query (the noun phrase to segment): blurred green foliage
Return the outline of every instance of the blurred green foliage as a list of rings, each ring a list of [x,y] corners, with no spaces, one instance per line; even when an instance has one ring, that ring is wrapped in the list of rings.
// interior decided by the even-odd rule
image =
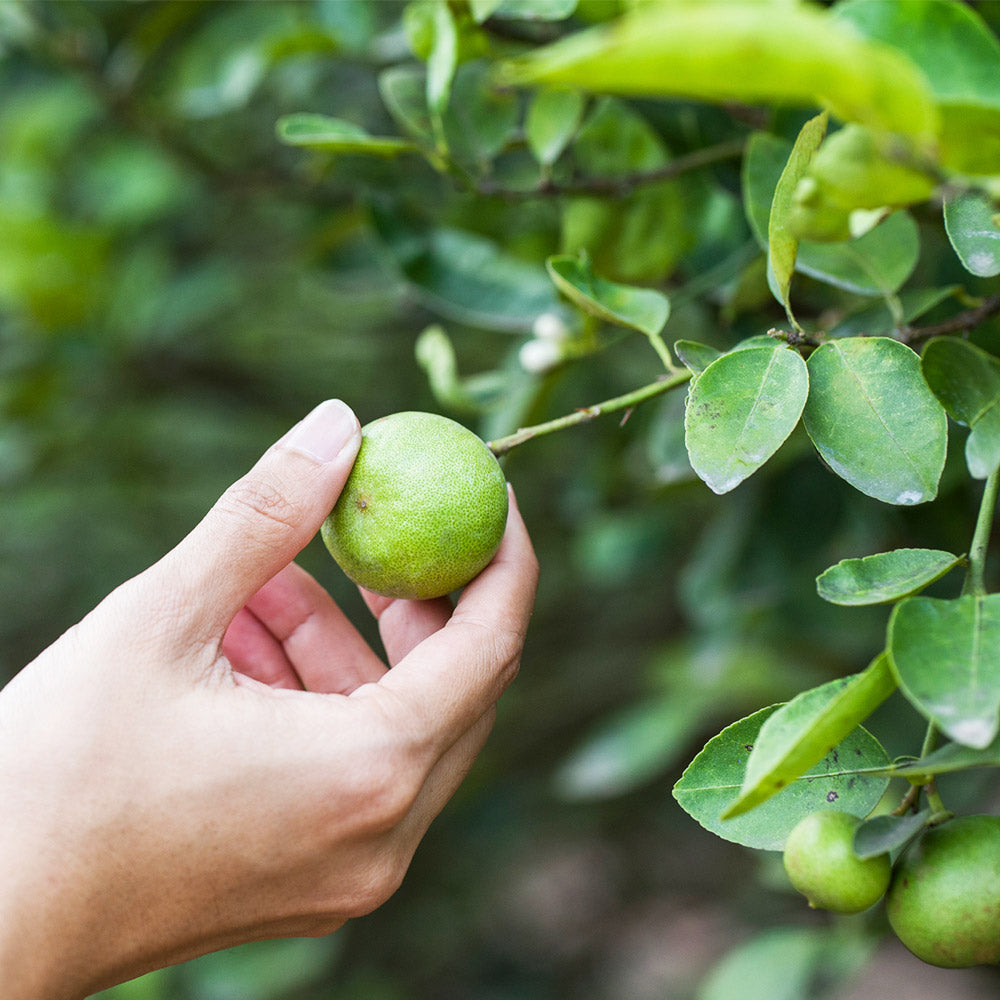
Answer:
[[[284,429],[322,398],[340,395],[366,420],[397,409],[441,409],[492,438],[651,383],[663,367],[643,334],[609,329],[563,302],[544,269],[547,257],[585,250],[604,280],[657,287],[671,298],[666,338],[727,348],[785,322],[785,307],[770,294],[754,199],[816,107],[628,95],[589,97],[496,87],[495,62],[616,17],[634,5],[624,0],[417,0],[278,0],[269,3],[190,0],[6,0],[0,4],[0,299],[0,676],[10,676],[119,583],[163,554]],[[704,740],[733,718],[863,667],[882,648],[885,610],[831,607],[815,596],[815,575],[839,559],[911,544],[965,552],[978,497],[953,446],[934,505],[892,508],[863,496],[822,467],[799,428],[764,470],[727,497],[713,496],[693,474],[684,447],[682,390],[643,404],[622,421],[613,416],[524,444],[505,459],[543,566],[541,593],[520,679],[504,699],[493,739],[462,791],[430,831],[399,894],[381,910],[327,939],[254,944],[151,975],[108,993],[117,1000],[322,1000],[648,998],[727,1000],[760,969],[792,954],[798,997],[811,997],[864,962],[882,933],[877,922],[841,927],[836,955],[769,864],[699,829],[670,798],[670,786]],[[965,270],[943,231],[940,204],[915,204],[903,227],[912,261],[882,293],[845,279],[839,244],[812,244],[791,291],[804,328],[888,330],[893,323],[943,321],[993,286]],[[301,558],[374,639],[361,602],[317,542]],[[915,713],[896,696],[878,712],[879,733],[890,754],[911,753]],[[763,928],[779,928],[737,953],[707,979],[717,958]],[[988,350],[1000,341],[995,318],[973,335]],[[968,976],[968,988],[994,996],[997,981]],[[995,32],[998,5],[977,5]],[[746,147],[760,176],[740,173]],[[983,793],[966,781],[954,801]]]

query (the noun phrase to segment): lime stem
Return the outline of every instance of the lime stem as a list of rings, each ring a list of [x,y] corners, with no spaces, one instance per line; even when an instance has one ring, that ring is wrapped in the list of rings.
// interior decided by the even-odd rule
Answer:
[[[969,554],[969,564],[962,593],[980,596],[986,594],[985,581],[985,564],[988,546],[994,518],[1000,479],[1000,468],[993,471],[987,479],[985,485]]]
[[[578,425],[612,412],[630,409],[642,402],[665,393],[689,381],[691,377],[690,371],[673,369],[673,373],[623,395],[580,409],[561,417],[539,424],[519,429],[513,434],[488,442],[488,446],[495,455],[499,456],[534,438]]]

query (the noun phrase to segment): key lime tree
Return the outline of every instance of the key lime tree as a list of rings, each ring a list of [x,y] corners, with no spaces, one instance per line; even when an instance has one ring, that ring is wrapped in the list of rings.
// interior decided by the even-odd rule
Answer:
[[[812,461],[826,468],[830,490],[851,490],[897,510],[928,506],[963,477],[977,498],[963,545],[942,549],[929,529],[926,545],[855,550],[815,574],[817,596],[835,606],[884,615],[883,638],[848,676],[834,677],[729,724],[696,755],[672,790],[678,804],[711,833],[753,849],[784,852],[789,876],[816,907],[855,913],[875,905],[888,888],[890,922],[906,946],[927,962],[951,966],[997,961],[1000,920],[994,819],[955,819],[937,784],[941,774],[1000,766],[1000,594],[988,589],[987,557],[1000,477],[1000,289],[1000,42],[973,7],[951,0],[841,0],[829,7],[777,2],[593,4],[568,0],[420,1],[407,6],[402,20],[417,64],[386,69],[378,83],[393,129],[375,133],[329,114],[295,113],[278,122],[279,138],[327,164],[348,153],[425,165],[478,204],[543,204],[558,217],[563,252],[548,255],[544,274],[485,240],[372,206],[373,225],[414,289],[451,321],[523,332],[517,367],[461,377],[451,337],[439,324],[424,331],[417,354],[442,405],[485,414],[499,395],[531,392],[524,380],[591,363],[629,332],[649,340],[649,378],[633,389],[497,435],[489,445],[500,456],[535,439],[660,399],[659,459],[665,482],[693,476],[737,506],[742,485],[770,462]],[[563,776],[584,792],[653,775],[682,734],[678,712],[703,719],[712,691],[707,683],[679,709],[660,702],[610,723],[568,762]],[[912,706],[909,750],[890,758],[869,718],[894,696]],[[729,325],[714,337],[690,317],[696,301],[722,303]],[[767,295],[779,309],[770,324],[754,327],[732,319]],[[773,518],[810,518],[791,491],[778,499]],[[606,769],[595,776],[585,765],[604,749]]]

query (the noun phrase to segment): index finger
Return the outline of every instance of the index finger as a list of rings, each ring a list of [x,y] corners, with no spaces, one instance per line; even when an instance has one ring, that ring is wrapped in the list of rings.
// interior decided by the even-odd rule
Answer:
[[[391,692],[414,713],[422,732],[439,745],[441,753],[480,719],[494,705],[517,672],[537,587],[538,562],[512,492],[506,530],[499,550],[487,568],[464,589],[453,614],[447,624],[419,644],[378,682],[380,687]]]

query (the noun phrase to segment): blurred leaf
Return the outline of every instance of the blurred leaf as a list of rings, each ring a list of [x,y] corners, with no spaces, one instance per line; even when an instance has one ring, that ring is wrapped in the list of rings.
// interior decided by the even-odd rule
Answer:
[[[901,776],[927,776],[981,767],[1000,767],[1000,738],[996,738],[984,748],[967,747],[957,742],[948,743],[928,755],[895,767],[892,772]]]
[[[583,740],[560,765],[554,777],[556,788],[562,798],[573,801],[601,799],[625,794],[663,772],[675,762],[703,721],[703,714],[711,705],[707,699],[700,703],[689,699],[661,698],[650,699],[622,710],[602,720]]]
[[[674,353],[683,364],[696,376],[702,373],[709,365],[722,356],[722,352],[709,345],[687,340],[678,340],[673,347]]]
[[[667,297],[656,290],[634,287],[608,281],[593,272],[586,256],[575,256],[550,256],[546,262],[548,273],[558,289],[583,311],[609,322],[636,330],[650,336],[655,336],[661,331],[669,316],[670,309]]]
[[[834,755],[833,763],[838,763],[834,748],[895,691],[897,686],[884,653],[876,658],[866,670],[849,678],[838,679],[799,694],[768,717],[761,729],[749,758],[739,795],[722,816],[727,820],[757,807],[794,781],[827,754]]]
[[[661,485],[668,485],[695,480],[697,476],[691,467],[685,443],[684,426],[685,399],[681,393],[668,393],[656,407],[653,423],[646,438],[645,454],[651,469],[654,482]]]
[[[951,244],[965,269],[979,277],[993,277],[1000,274],[1000,227],[997,223],[998,210],[992,200],[982,192],[966,191],[947,197],[944,204],[945,227]]]
[[[863,822],[856,831],[853,847],[855,855],[863,860],[901,849],[924,829],[932,814],[932,810],[928,808],[916,813],[899,816],[888,814],[875,816]]]
[[[345,3],[341,0],[316,0],[316,12],[320,23],[330,31],[340,46],[348,51],[359,53],[364,52],[371,43],[376,31],[376,23],[375,8],[378,4],[369,0],[355,0],[351,3]]]
[[[943,576],[964,560],[960,557],[941,550],[907,548],[856,558],[842,560],[822,573],[817,579],[817,591],[820,597],[831,603],[848,606],[888,603],[917,593]]]
[[[841,983],[857,972],[870,957],[871,946],[867,940],[857,935],[840,935],[828,928],[779,927],[767,930],[730,950],[714,967],[699,989],[695,1000],[800,1000],[821,996],[817,991],[828,983]]]
[[[597,92],[757,103],[773,101],[801,105],[825,104],[839,118],[914,136],[922,142],[930,141],[937,129],[936,107],[920,69],[895,48],[869,42],[822,11],[804,7],[785,7],[777,17],[769,5],[745,1],[726,4],[724,17],[713,4],[643,4],[612,24],[582,31],[506,64],[504,77],[512,83],[566,85]]]
[[[726,354],[714,361],[695,380],[690,390],[685,419],[686,441],[692,467],[713,491],[720,494],[730,491],[764,464],[780,446],[798,423],[809,389],[806,364],[796,352],[776,345],[765,347],[754,347]]]
[[[470,322],[486,328],[511,332],[528,332],[539,314],[558,310],[559,304],[555,291],[542,268],[533,266],[506,253],[494,242],[484,237],[456,229],[442,228],[424,229],[410,225],[400,218],[375,208],[373,217],[378,231],[414,291],[431,309],[461,322]]]
[[[861,769],[886,767],[888,759],[879,742],[861,727],[857,728],[814,767],[757,808],[729,820],[719,818],[738,797],[748,759],[764,722],[781,706],[770,706],[732,724],[711,740],[690,764],[674,787],[674,796],[683,809],[707,830],[727,840],[757,849],[780,851],[789,833],[802,818],[820,809],[834,808],[865,817],[875,806],[885,790],[887,779],[853,772]],[[844,768],[843,761],[851,761],[850,770]]]
[[[279,118],[276,128],[278,138],[287,145],[338,153],[349,153],[387,157],[418,151],[416,146],[410,141],[393,137],[375,137],[353,123],[319,114],[309,113],[296,113]]]
[[[798,239],[789,226],[794,192],[800,180],[805,176],[812,158],[824,137],[828,122],[828,114],[824,113],[807,121],[799,133],[776,185],[768,219],[768,262],[775,279],[780,301],[795,329],[801,329],[794,318],[789,300],[789,290],[798,249]]]
[[[865,494],[886,503],[908,505],[934,499],[946,455],[947,421],[945,412],[922,378],[918,356],[905,345],[887,338],[869,338],[846,338],[821,344],[809,358],[810,394],[803,413],[804,425],[817,450],[834,472]]]
[[[389,67],[378,76],[379,91],[388,111],[403,131],[420,141],[432,141],[433,129],[426,99],[426,75],[424,69],[404,65]]]
[[[516,94],[496,88],[487,62],[477,61],[465,63],[458,68],[452,84],[451,99],[443,116],[443,126],[451,157],[458,162],[467,161],[482,170],[488,170],[490,161],[502,151],[515,134],[520,116],[520,105]]]
[[[458,31],[450,9],[445,0],[427,0],[431,4],[433,33],[431,50],[427,59],[427,102],[433,120],[439,122],[450,99],[451,87],[458,64]],[[438,137],[443,140],[443,128],[438,126]]]
[[[529,104],[525,122],[525,134],[530,150],[541,165],[550,167],[558,159],[576,132],[581,122],[586,102],[578,91],[541,89],[533,95]]]
[[[481,377],[463,379],[459,377],[456,356],[452,342],[442,327],[434,325],[425,329],[416,340],[415,355],[418,363],[427,374],[432,391],[440,403],[453,409],[470,412],[479,412],[502,396],[508,382],[500,372],[493,372]]]
[[[906,212],[896,212],[865,235],[844,243],[823,243],[800,241],[796,261],[796,270],[829,284],[865,295],[885,295],[895,292],[911,274],[919,256],[919,237],[916,225]],[[791,150],[791,145],[778,137],[758,132],[749,141],[743,167],[743,188],[745,208],[750,225],[761,246],[766,250],[769,214],[777,184]]]
[[[492,16],[505,19],[536,20],[550,21],[555,20],[562,20],[572,15],[576,9],[578,0],[469,0],[474,19],[480,23]]]
[[[888,652],[901,688],[913,705],[954,741],[980,750],[991,743],[1000,729],[1000,593],[986,596],[968,595],[952,600],[918,597],[908,598],[895,607],[888,626]]]

